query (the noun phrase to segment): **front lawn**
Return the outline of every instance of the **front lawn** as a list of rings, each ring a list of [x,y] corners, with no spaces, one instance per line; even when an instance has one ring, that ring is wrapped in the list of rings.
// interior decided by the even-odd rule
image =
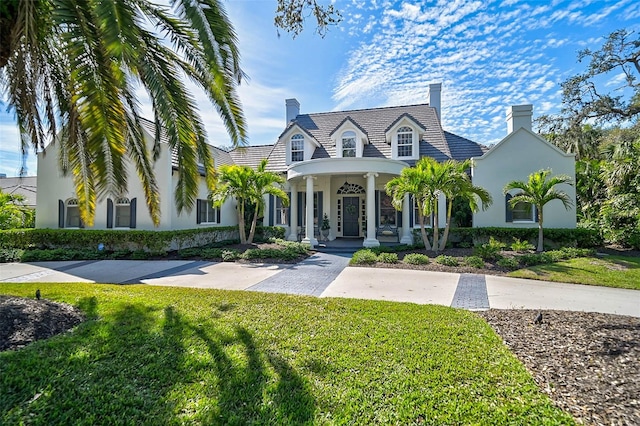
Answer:
[[[574,283],[640,290],[640,258],[624,256],[607,256],[600,258],[591,257],[571,259],[554,263],[534,266],[511,272],[507,276],[560,282]]]
[[[39,287],[44,297],[77,305],[91,318],[71,333],[36,343],[18,351],[0,353],[0,424],[6,424],[354,424],[573,424],[572,418],[553,406],[550,400],[538,390],[531,376],[484,321],[470,312],[445,307],[340,299],[323,299],[259,293],[157,287],[84,284],[1,284],[1,293],[31,297]]]

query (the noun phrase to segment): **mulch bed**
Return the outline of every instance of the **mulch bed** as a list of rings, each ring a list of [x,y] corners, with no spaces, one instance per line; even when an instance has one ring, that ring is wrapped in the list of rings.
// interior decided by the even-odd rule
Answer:
[[[542,311],[542,323],[535,325],[534,320],[539,312],[532,310],[490,310],[479,313],[503,339],[505,343],[529,370],[541,390],[550,396],[557,406],[569,413],[579,422],[591,425],[640,425],[640,318],[608,314],[560,311]]]

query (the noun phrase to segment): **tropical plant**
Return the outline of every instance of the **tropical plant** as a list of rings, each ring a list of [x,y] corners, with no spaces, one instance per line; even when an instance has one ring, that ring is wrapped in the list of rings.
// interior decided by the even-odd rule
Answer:
[[[271,195],[281,198],[284,206],[288,206],[289,199],[286,193],[280,187],[284,182],[284,178],[275,173],[266,171],[267,159],[263,159],[257,169],[253,169],[247,166],[233,165],[224,165],[219,168],[217,181],[209,196],[215,207],[221,207],[227,199],[234,197],[237,202],[237,211],[241,244],[251,244],[255,235],[258,217],[264,212],[264,195]],[[248,238],[246,233],[245,216],[245,211],[250,204],[255,207]]]
[[[467,171],[472,165],[471,159],[461,162],[454,160],[449,160],[441,164],[443,180],[440,188],[446,197],[447,207],[447,217],[445,229],[439,248],[442,252],[446,246],[450,228],[454,199],[458,199],[468,204],[471,212],[476,212],[479,210],[478,199],[480,202],[480,206],[484,210],[492,204],[492,198],[488,191],[481,187],[473,185],[470,177]]]
[[[544,218],[543,209],[546,204],[556,199],[561,201],[566,209],[569,210],[573,203],[569,195],[562,190],[556,189],[556,186],[562,184],[571,185],[571,177],[564,175],[550,176],[552,170],[540,170],[529,175],[527,182],[521,181],[512,181],[506,184],[503,190],[505,194],[512,190],[517,189],[521,191],[512,197],[509,201],[511,208],[521,202],[530,204],[536,207],[538,219],[538,240],[537,251],[541,253],[544,249],[543,244],[543,228]]]
[[[25,205],[26,198],[22,195],[18,194],[11,194],[0,191],[0,229],[12,229],[33,227],[35,215],[35,211]]]
[[[322,222],[321,226],[321,230],[329,230],[331,227],[330,221],[327,214],[325,213],[324,213]]]

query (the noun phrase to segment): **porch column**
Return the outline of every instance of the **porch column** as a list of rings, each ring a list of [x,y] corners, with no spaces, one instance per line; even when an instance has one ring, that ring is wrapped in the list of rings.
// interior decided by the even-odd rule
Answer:
[[[403,225],[402,230],[402,235],[400,243],[409,245],[413,244],[413,240],[412,231],[410,224],[410,215],[412,212],[412,206],[410,206],[410,199],[409,194],[405,194],[403,201],[402,212],[402,221]]]
[[[309,244],[312,248],[319,243],[315,238],[314,234],[313,213],[314,206],[313,197],[313,184],[315,177],[313,176],[305,176],[304,178],[306,181],[306,213],[305,211],[306,216],[305,237],[301,242]]]
[[[375,179],[379,175],[376,173],[368,173],[363,177],[367,178],[366,199],[366,210],[367,222],[366,237],[363,243],[363,247],[378,247],[380,244],[376,237],[375,208]]]
[[[294,183],[290,183],[290,190],[291,194],[290,199],[290,221],[289,225],[291,230],[287,239],[291,241],[297,241],[298,235],[298,214],[297,210],[298,206],[298,200],[297,185]]]

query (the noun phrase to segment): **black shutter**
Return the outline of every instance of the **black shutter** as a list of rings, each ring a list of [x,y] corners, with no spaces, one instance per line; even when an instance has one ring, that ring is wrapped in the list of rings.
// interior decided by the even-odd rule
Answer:
[[[298,221],[297,222],[298,226],[302,226],[304,214],[303,207],[304,203],[303,202],[303,197],[307,197],[305,192],[298,192],[298,209],[297,213],[298,217]]]
[[[203,200],[199,199],[197,199],[197,203],[196,208],[197,208],[196,215],[196,223],[198,224],[202,223],[201,210],[201,208]]]
[[[396,221],[397,227],[402,227],[403,225],[402,219],[403,213],[404,212],[400,211],[396,210]]]
[[[318,216],[317,220],[318,228],[318,230],[321,225],[323,216],[323,191],[319,191],[317,194],[318,200]]]
[[[512,209],[509,202],[510,201],[512,197],[510,194],[506,194],[505,197],[505,212],[506,222],[513,222],[513,214]]]
[[[270,194],[269,196],[268,207],[268,217],[269,217],[268,221],[268,225],[270,226],[274,226],[275,204],[275,198],[274,196]]]
[[[216,215],[216,223],[221,223],[221,207],[219,207],[215,209]]]
[[[380,216],[379,206],[380,202],[380,192],[379,190],[375,190],[375,204],[374,208],[375,212],[375,227],[377,228],[380,222],[379,216]],[[370,212],[367,212],[367,217],[369,213]]]
[[[289,200],[289,207],[287,210],[287,223],[290,227],[291,223],[291,192],[289,192],[288,191],[287,196]]]
[[[539,219],[537,209],[535,205],[532,205],[532,208],[534,216],[534,220],[537,224],[539,221]]]
[[[65,205],[64,201],[60,200],[58,202],[58,213],[59,217],[58,224],[59,228],[64,228],[65,226],[65,217],[64,219],[65,213]]]
[[[107,225],[106,223],[107,228],[113,228],[113,221],[114,207],[113,200],[109,198],[107,200]]]
[[[130,202],[130,228],[135,229],[136,227],[136,212],[137,198],[133,198]]]

